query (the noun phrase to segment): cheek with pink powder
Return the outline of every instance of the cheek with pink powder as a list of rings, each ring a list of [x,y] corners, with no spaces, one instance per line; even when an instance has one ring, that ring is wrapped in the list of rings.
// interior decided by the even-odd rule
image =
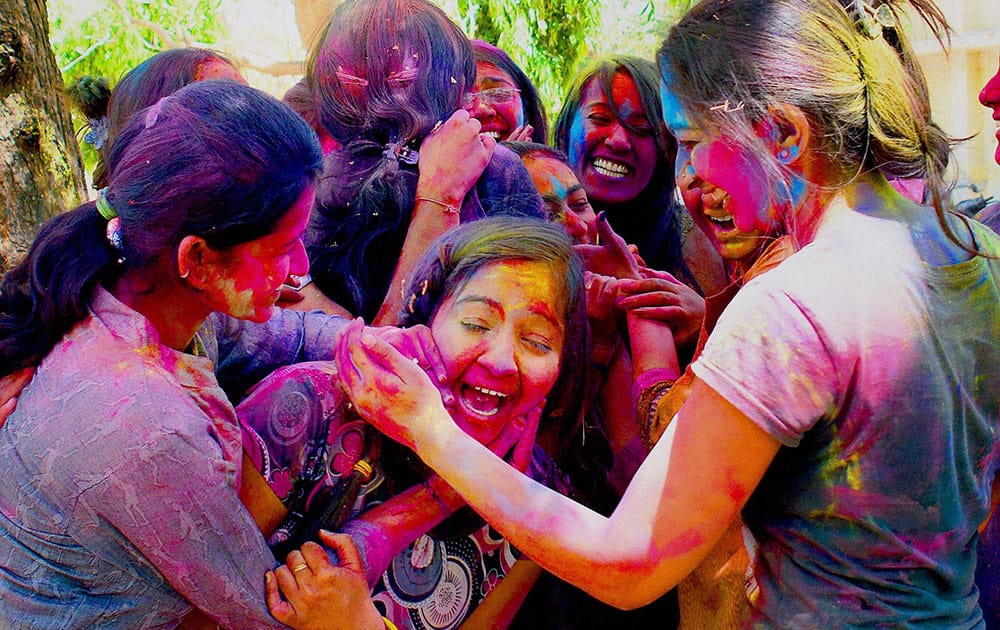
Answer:
[[[771,201],[770,188],[762,165],[750,152],[732,143],[720,140],[699,145],[692,151],[690,164],[692,169],[705,181],[725,191],[729,197],[728,211],[733,217],[735,226],[741,231],[750,232],[756,229],[766,230],[771,222],[768,211]]]

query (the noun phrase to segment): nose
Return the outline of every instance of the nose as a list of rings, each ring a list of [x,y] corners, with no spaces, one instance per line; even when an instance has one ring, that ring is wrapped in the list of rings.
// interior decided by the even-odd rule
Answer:
[[[690,160],[690,155],[685,152],[677,155],[676,184],[681,191],[685,191],[692,190],[699,187],[699,178]]]
[[[621,152],[629,150],[631,145],[628,132],[621,123],[615,122],[612,126],[608,135],[605,141],[606,145],[613,150]]]
[[[1000,105],[1000,69],[986,84],[981,91],[979,95],[979,100],[984,106],[992,108]]]
[[[465,109],[469,112],[471,117],[476,118],[481,120],[495,115],[495,111],[487,100],[477,96],[473,96],[471,105]]]
[[[505,328],[497,331],[499,333],[487,340],[482,353],[479,357],[478,362],[489,371],[492,376],[499,376],[516,374],[518,370],[517,362],[515,356],[515,343],[513,331]]]
[[[303,242],[300,238],[297,242],[290,256],[289,274],[301,276],[307,274],[309,270],[309,262],[306,250]]]

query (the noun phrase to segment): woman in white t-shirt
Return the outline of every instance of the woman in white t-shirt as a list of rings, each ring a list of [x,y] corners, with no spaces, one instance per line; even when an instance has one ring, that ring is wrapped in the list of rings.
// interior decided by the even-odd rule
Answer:
[[[680,143],[679,168],[691,169],[688,186],[700,190],[717,237],[735,228],[747,233],[781,223],[799,250],[775,269],[748,283],[724,313],[693,369],[697,378],[688,399],[636,475],[614,514],[606,519],[519,476],[451,424],[434,389],[418,370],[368,335],[344,336],[339,365],[356,404],[372,423],[414,449],[483,516],[543,567],[620,607],[641,606],[673,586],[699,563],[738,512],[757,541],[748,591],[755,624],[770,626],[916,625],[966,627],[982,625],[973,576],[978,525],[989,515],[991,486],[997,464],[998,399],[1000,392],[1000,239],[980,224],[950,215],[944,205],[942,175],[949,159],[950,140],[931,119],[925,82],[900,26],[901,3],[857,0],[704,0],[692,8],[670,32],[658,55],[665,119]],[[934,207],[922,207],[896,193],[885,177],[925,179]],[[909,3],[940,33],[948,31],[942,15],[930,1]],[[379,396],[401,379],[412,396]]]

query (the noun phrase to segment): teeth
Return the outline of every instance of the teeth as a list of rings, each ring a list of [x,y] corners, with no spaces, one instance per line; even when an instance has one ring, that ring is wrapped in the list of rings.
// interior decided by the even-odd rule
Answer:
[[[507,397],[507,395],[496,391],[476,386],[473,386],[472,388],[482,393],[502,399]]]
[[[490,136],[496,140],[500,141],[500,133],[496,131],[484,131],[486,132],[481,132],[481,135],[486,135]]]
[[[598,158],[593,161],[594,168],[601,174],[607,177],[618,179],[625,177],[629,172],[629,168],[625,165],[602,158]]]
[[[732,215],[724,215],[722,216],[707,216],[708,220],[718,223],[725,223],[733,220]]]

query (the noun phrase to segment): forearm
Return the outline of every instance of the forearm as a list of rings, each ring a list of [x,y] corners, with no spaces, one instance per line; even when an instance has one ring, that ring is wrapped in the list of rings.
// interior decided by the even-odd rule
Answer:
[[[516,547],[544,568],[606,601],[612,602],[623,581],[632,574],[615,570],[613,557],[602,557],[601,550],[609,550],[610,522],[602,516],[519,473],[458,428],[432,440],[433,444],[419,445],[417,449],[429,464],[482,516]],[[625,551],[621,545],[613,547],[612,556]],[[618,539],[624,542],[627,536]]]
[[[363,560],[367,579],[370,586],[375,584],[394,558],[413,542],[464,505],[462,498],[436,475],[426,483],[415,486],[393,497],[345,524],[341,529],[352,537]]]
[[[439,193],[423,193],[418,185],[417,196],[411,221],[385,299],[371,324],[376,325],[395,325],[398,313],[405,307],[414,288],[409,285],[409,281],[416,266],[434,240],[459,224],[459,216],[457,210],[462,198],[455,201],[449,195],[447,199]],[[446,211],[442,204],[456,208],[455,212]]]

